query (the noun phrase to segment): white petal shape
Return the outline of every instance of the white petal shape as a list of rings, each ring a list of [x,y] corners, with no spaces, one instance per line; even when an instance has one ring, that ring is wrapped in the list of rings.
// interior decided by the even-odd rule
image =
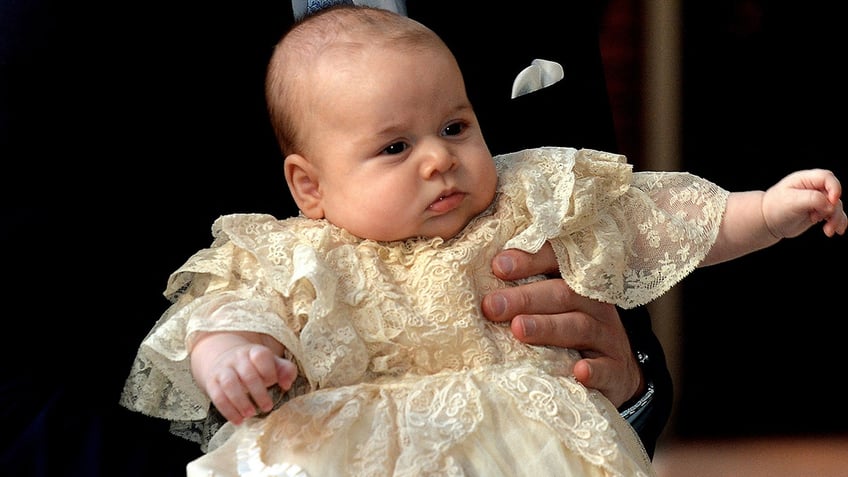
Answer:
[[[564,75],[563,67],[559,63],[552,61],[540,59],[534,59],[531,64],[519,73],[516,77],[513,84],[511,98],[515,98],[522,95],[547,87],[563,79]]]

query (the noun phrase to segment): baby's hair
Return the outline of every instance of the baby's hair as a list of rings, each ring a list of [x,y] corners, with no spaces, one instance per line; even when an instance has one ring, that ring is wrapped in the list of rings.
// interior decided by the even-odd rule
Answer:
[[[268,66],[265,83],[266,102],[270,119],[283,155],[300,152],[298,115],[302,115],[309,111],[308,96],[302,93],[309,87],[309,75],[320,57],[331,51],[344,52],[350,56],[371,47],[443,49],[450,55],[448,48],[433,31],[416,21],[388,10],[363,6],[340,5],[327,8],[307,16],[295,23],[276,45]]]

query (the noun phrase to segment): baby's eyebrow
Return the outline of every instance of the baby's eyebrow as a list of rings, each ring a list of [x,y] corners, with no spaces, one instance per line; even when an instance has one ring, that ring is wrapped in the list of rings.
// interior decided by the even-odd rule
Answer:
[[[473,112],[474,109],[472,104],[468,101],[466,101],[461,103],[454,106],[450,113],[456,113]]]

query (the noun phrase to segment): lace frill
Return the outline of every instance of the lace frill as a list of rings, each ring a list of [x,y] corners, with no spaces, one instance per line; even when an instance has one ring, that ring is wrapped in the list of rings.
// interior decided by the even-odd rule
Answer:
[[[626,308],[643,305],[659,297],[697,267],[715,242],[724,213],[728,192],[713,183],[694,175],[680,172],[633,172],[623,156],[599,151],[555,148],[544,148],[537,150],[542,159],[529,167],[513,167],[515,162],[525,162],[528,150],[500,157],[504,195],[518,198],[515,207],[530,214],[531,220],[525,229],[506,243],[506,247],[535,252],[547,241],[551,241],[564,279],[579,294]]]

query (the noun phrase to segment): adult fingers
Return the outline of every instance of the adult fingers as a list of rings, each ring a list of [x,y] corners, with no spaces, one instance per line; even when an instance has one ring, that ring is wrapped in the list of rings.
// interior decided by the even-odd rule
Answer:
[[[523,343],[573,348],[584,352],[588,351],[606,354],[612,343],[624,339],[626,344],[627,339],[614,306],[587,299],[571,292],[559,302],[561,306],[541,304],[529,308],[545,310],[537,313],[517,313],[512,320],[511,329],[514,335]],[[552,298],[543,301],[553,303],[558,301]]]
[[[484,315],[490,320],[500,322],[510,320],[520,315],[541,315],[565,313],[576,311],[580,311],[590,314],[601,313],[609,306],[574,293],[564,280],[556,278],[528,283],[513,287],[502,288],[488,293],[483,298],[481,306]]]
[[[640,388],[643,379],[641,371],[634,359],[626,359],[620,360],[605,356],[600,356],[595,358],[585,358],[577,362],[573,369],[573,374],[578,381],[588,388],[597,390],[611,401],[615,407],[619,407],[636,395]]]
[[[533,254],[515,249],[510,249],[502,251],[496,255],[492,262],[492,269],[495,275],[504,280],[512,281],[536,275],[554,273],[558,273],[558,266],[554,252],[550,244],[546,242],[544,246],[537,253]]]

